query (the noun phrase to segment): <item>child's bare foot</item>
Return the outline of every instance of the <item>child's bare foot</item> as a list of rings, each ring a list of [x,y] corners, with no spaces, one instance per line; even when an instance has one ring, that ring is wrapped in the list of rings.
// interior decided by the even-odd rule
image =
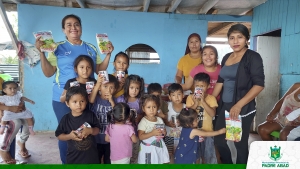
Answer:
[[[35,132],[33,130],[33,126],[28,126],[30,134],[31,135],[35,135]]]
[[[0,129],[0,134],[1,136],[4,132],[6,126],[4,125],[3,127],[1,124]]]

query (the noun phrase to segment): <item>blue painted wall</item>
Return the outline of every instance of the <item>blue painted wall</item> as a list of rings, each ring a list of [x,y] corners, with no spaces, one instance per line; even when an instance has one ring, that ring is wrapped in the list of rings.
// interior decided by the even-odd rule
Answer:
[[[146,83],[157,82],[161,84],[173,82],[176,71],[176,66],[179,58],[183,56],[185,50],[187,38],[191,33],[195,32],[200,34],[204,44],[207,34],[208,21],[252,21],[252,16],[245,16],[241,17],[237,16],[211,15],[184,15],[172,14],[120,11],[67,8],[19,4],[18,7],[19,33],[19,39],[27,41],[33,44],[35,41],[32,32],[43,30],[52,30],[55,41],[61,41],[65,39],[61,26],[61,19],[68,14],[75,14],[82,18],[83,31],[82,40],[89,42],[96,45],[95,33],[107,33],[115,48],[111,61],[112,62],[116,53],[125,50],[130,46],[137,43],[142,43],[150,45],[156,50],[159,55],[161,60],[160,64],[131,64],[129,70],[129,74],[137,74],[144,77]],[[52,93],[52,85],[53,77],[47,79],[43,74],[39,64],[31,69],[24,60],[24,95],[29,98],[37,102],[35,105],[27,105],[34,113],[36,120],[35,130],[55,130],[57,125],[56,119],[52,109],[51,101]],[[113,66],[110,62],[108,69],[109,73],[113,73]],[[105,58],[102,54],[101,59]]]
[[[251,36],[255,36],[276,30],[281,29],[280,59],[280,70],[281,78],[280,95],[282,96],[292,84],[296,82],[300,82],[300,54],[299,50],[300,38],[300,22],[299,18],[300,14],[300,0],[268,0],[267,2],[259,6],[254,9],[253,19],[251,32]]]

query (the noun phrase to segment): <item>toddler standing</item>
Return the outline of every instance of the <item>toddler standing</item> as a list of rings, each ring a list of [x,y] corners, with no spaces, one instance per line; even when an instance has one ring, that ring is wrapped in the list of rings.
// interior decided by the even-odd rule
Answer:
[[[125,103],[117,103],[112,110],[108,112],[107,119],[109,123],[105,133],[106,134],[105,139],[108,142],[110,142],[110,151],[111,151],[110,155],[111,163],[114,164],[128,164],[130,163],[130,159],[132,155],[132,143],[136,143],[138,140],[135,134],[134,129],[132,125],[136,126],[135,125],[135,112],[131,110],[129,106]],[[126,123],[130,121],[130,124]]]
[[[174,157],[175,164],[196,164],[197,156],[197,149],[199,140],[199,136],[203,137],[214,136],[219,135],[225,133],[225,128],[223,128],[217,131],[210,131],[208,132],[197,129],[198,123],[198,114],[195,110],[186,108],[184,108],[180,113],[177,119],[178,119],[179,122],[182,129],[179,141],[179,143],[175,151],[175,159]],[[214,152],[214,147],[210,150]]]
[[[72,87],[67,90],[66,95],[66,104],[71,110],[71,112],[63,116],[55,132],[55,136],[60,140],[67,141],[68,148],[67,155],[66,164],[97,164],[100,162],[98,157],[97,148],[95,137],[99,132],[100,127],[96,117],[93,113],[85,109],[88,101],[88,96],[85,89],[77,86],[76,87]],[[81,132],[75,131],[85,123],[88,123],[90,126],[83,127]]]
[[[97,82],[94,88],[93,89],[89,99],[90,103],[92,104],[91,109],[93,111],[97,118],[98,122],[100,126],[100,131],[98,135],[96,137],[97,146],[99,157],[101,160],[103,156],[103,160],[104,164],[109,164],[111,163],[110,158],[110,143],[105,141],[105,132],[108,125],[107,117],[107,113],[112,110],[112,109],[115,105],[115,100],[113,97],[114,92],[115,92],[118,87],[118,82],[116,78],[112,75],[108,75],[109,80],[108,82],[104,82],[104,77],[99,74],[98,77]]]
[[[147,95],[142,97],[141,102],[141,106],[144,116],[138,125],[138,136],[141,141],[140,146],[140,150],[138,156],[138,164],[161,164],[170,162],[167,148],[162,138],[165,136],[166,132],[163,120],[159,117],[156,116],[159,105],[159,100],[156,96],[152,95]]]

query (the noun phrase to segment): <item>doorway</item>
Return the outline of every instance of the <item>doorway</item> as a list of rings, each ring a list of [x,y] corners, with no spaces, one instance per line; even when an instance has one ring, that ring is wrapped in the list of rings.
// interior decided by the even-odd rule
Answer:
[[[279,72],[280,58],[280,47],[281,33],[281,29],[280,29],[258,36],[253,39],[257,43],[253,45],[255,51],[259,53],[263,60],[264,69],[265,77],[265,87],[263,91],[257,96],[256,101],[256,109],[257,111],[254,120],[252,128],[253,131],[257,131],[257,126],[266,120],[266,116],[271,110],[275,104],[279,100],[280,80],[281,76]]]

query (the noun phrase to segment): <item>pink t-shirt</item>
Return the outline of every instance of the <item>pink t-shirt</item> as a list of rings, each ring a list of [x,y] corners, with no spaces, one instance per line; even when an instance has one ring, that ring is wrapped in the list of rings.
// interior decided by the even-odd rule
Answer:
[[[213,91],[215,85],[218,79],[219,74],[221,69],[221,66],[219,65],[217,65],[217,68],[215,72],[210,72],[206,71],[203,64],[201,64],[193,68],[191,72],[190,71],[190,75],[193,79],[195,75],[201,72],[207,73],[210,77],[210,88],[206,91],[208,92],[206,93],[211,95]]]
[[[132,143],[133,145],[131,138],[132,135],[135,134],[134,129],[131,125],[127,125],[125,124],[123,125],[113,124],[108,126],[105,132],[105,134],[108,134],[110,138],[110,159],[113,161],[120,160],[124,158],[132,157]]]

